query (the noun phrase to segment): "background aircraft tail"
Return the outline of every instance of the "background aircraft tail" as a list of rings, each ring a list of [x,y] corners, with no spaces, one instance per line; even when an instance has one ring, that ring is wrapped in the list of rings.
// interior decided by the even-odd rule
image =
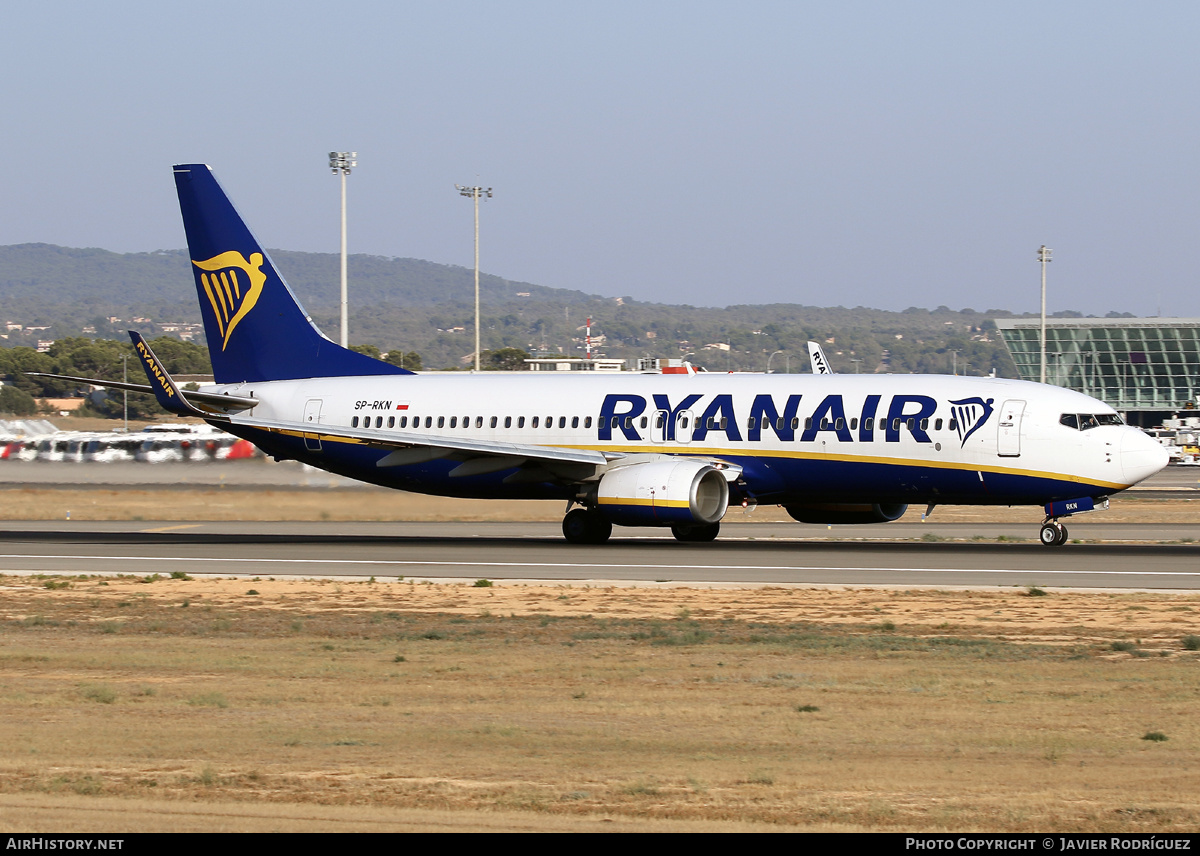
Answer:
[[[813,374],[833,374],[832,369],[825,354],[819,343],[812,341],[807,342],[810,359]]]
[[[349,350],[326,338],[311,320],[267,254],[245,224],[206,164],[175,165],[174,172],[191,261],[216,383],[255,382],[330,376],[409,374],[413,373]]]

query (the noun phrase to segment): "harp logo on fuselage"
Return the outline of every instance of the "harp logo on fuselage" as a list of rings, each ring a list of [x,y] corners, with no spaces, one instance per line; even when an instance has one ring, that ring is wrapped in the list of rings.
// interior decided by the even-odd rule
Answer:
[[[224,351],[234,330],[253,308],[261,295],[267,276],[261,270],[264,260],[261,253],[252,253],[248,261],[240,252],[229,251],[203,261],[193,261],[194,265],[202,271],[199,275],[200,285],[212,308]]]
[[[961,446],[965,447],[966,442],[983,424],[987,422],[993,412],[993,398],[985,400],[979,397],[950,401],[951,410],[956,422],[956,429],[961,441]]]

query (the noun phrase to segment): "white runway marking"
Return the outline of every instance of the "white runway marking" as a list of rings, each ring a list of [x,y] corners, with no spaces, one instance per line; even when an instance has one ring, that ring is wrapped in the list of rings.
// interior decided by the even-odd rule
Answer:
[[[946,573],[1032,574],[1036,573],[1075,575],[1199,577],[1200,571],[1069,570],[991,568],[954,568],[770,565],[627,564],[544,562],[454,561],[374,559],[319,559],[123,556],[34,554],[0,554],[0,559],[142,562],[176,562],[224,564],[324,565],[419,567],[475,567],[529,569],[538,568],[636,570],[774,571],[832,571]]]

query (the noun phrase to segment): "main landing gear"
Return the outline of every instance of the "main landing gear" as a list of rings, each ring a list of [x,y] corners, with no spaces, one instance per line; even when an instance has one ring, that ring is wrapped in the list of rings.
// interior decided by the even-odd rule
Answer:
[[[595,511],[583,508],[576,508],[567,513],[562,524],[563,534],[568,542],[574,544],[603,544],[610,538],[612,531],[612,524]]]
[[[720,522],[705,525],[681,524],[672,524],[671,529],[673,535],[679,542],[702,543],[714,541],[720,531]]]
[[[612,532],[612,524],[594,509],[576,508],[567,513],[562,524],[562,530],[567,542],[574,544],[602,544],[609,540]],[[720,522],[706,525],[677,523],[671,526],[671,531],[677,541],[692,543],[712,542],[720,532]]]
[[[1068,531],[1066,527],[1056,519],[1044,521],[1040,531],[1040,541],[1045,546],[1061,546],[1065,544],[1068,539]]]

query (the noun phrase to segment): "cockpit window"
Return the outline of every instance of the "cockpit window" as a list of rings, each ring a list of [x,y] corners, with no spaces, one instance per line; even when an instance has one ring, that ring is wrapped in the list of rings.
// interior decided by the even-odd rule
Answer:
[[[1119,414],[1061,414],[1060,419],[1060,425],[1079,430],[1086,430],[1100,426],[1119,426],[1124,424]]]

